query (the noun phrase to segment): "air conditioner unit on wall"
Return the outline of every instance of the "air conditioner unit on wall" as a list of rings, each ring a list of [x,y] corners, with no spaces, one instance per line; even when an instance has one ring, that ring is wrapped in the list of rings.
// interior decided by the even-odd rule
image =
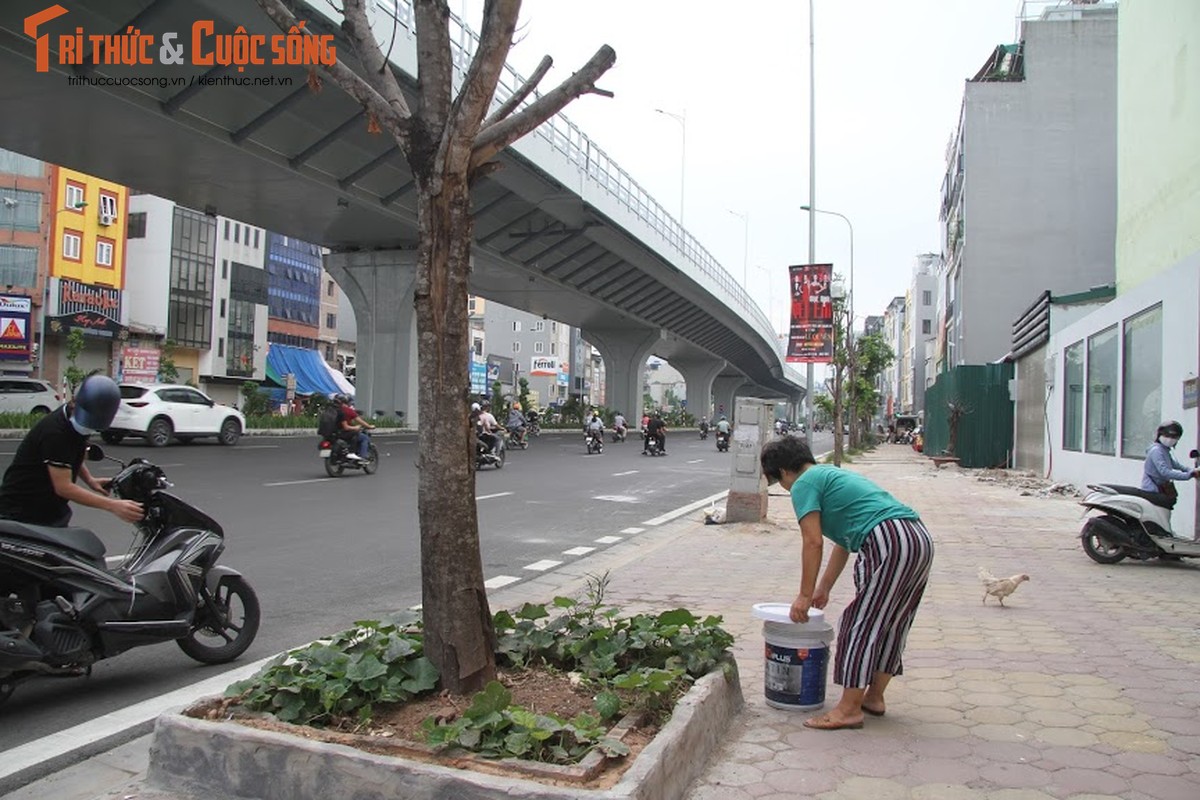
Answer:
[[[101,225],[109,226],[113,224],[115,220],[115,215],[103,212],[99,213],[99,220]]]

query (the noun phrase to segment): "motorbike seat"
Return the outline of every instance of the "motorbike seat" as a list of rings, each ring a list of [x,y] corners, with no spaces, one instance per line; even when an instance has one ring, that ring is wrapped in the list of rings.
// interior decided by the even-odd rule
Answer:
[[[52,527],[22,523],[11,520],[0,520],[0,535],[6,535],[66,549],[85,556],[102,565],[106,551],[103,543],[92,531],[77,527]]]
[[[1170,510],[1175,507],[1175,499],[1163,494],[1156,492],[1148,492],[1137,487],[1109,484],[1103,484],[1108,488],[1113,490],[1120,494],[1130,495],[1144,499],[1156,506]]]

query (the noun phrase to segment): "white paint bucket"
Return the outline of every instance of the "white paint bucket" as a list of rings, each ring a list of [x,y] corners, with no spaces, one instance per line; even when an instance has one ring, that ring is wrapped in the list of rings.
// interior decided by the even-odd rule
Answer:
[[[825,620],[823,610],[813,609],[809,610],[809,620],[804,623],[791,623],[786,613],[787,605],[770,603],[755,605],[754,616],[765,619],[763,631],[765,642],[764,688],[767,705],[775,708],[805,711],[823,708],[825,699],[825,692],[833,629]]]

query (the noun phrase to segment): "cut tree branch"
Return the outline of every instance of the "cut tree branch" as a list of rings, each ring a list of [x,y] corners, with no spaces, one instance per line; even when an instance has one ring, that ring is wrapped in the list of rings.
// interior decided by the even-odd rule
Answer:
[[[550,92],[542,96],[519,112],[501,121],[484,128],[475,139],[471,163],[473,169],[490,160],[510,144],[536,128],[579,96],[595,91],[595,82],[615,63],[616,53],[610,46],[604,44],[583,67]]]
[[[449,117],[452,92],[453,54],[449,32],[449,10],[445,0],[413,0],[417,41],[418,71],[418,88],[420,95],[419,115],[424,128],[430,137],[435,137],[436,141],[429,142],[427,146],[438,147]]]
[[[402,118],[410,118],[412,114],[399,84],[370,27],[369,19],[364,0],[345,0],[344,5],[342,29],[350,39],[362,62],[366,73],[364,78]]]
[[[486,0],[479,44],[471,62],[459,93],[454,102],[454,128],[457,133],[465,133],[468,143],[473,141],[492,101],[511,48],[522,0]]]
[[[536,88],[553,64],[553,59],[547,54],[542,60],[533,73],[517,91],[511,96],[494,112],[484,120],[481,127],[486,128],[504,119],[514,112],[520,105]]]
[[[409,149],[411,132],[411,114],[401,95],[402,110],[398,109],[364,79],[339,60],[331,65],[321,67],[319,71],[343,89],[374,115],[380,125],[389,131],[405,151]],[[300,23],[281,0],[257,0],[260,7],[283,32],[298,27]]]

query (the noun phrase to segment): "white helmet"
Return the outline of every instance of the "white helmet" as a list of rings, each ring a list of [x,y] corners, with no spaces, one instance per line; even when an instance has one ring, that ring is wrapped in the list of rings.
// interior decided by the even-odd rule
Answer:
[[[471,410],[472,412],[476,412],[481,410],[481,408],[480,403],[476,402],[471,404]]]

